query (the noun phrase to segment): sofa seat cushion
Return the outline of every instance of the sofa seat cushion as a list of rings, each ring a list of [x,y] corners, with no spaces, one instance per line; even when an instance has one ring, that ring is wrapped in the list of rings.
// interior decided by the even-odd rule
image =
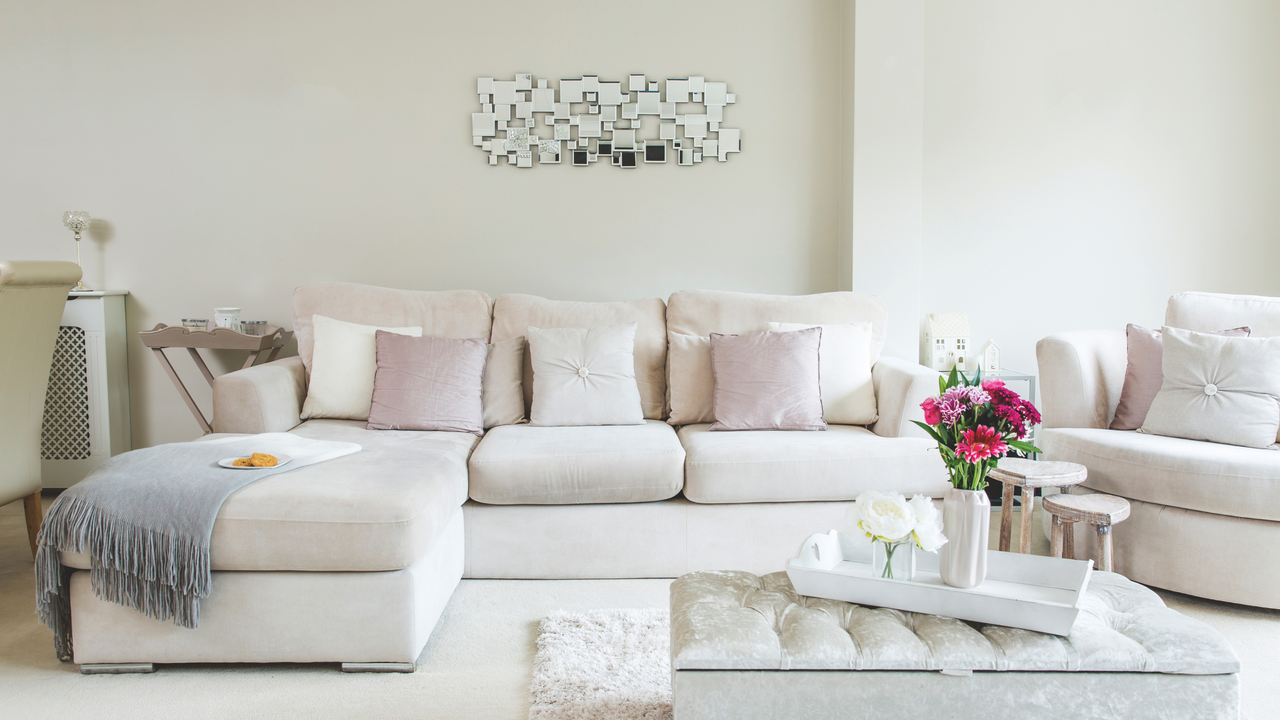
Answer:
[[[950,487],[944,466],[932,440],[917,438],[884,438],[858,426],[830,425],[826,431],[808,432],[771,431],[708,432],[709,424],[683,426],[678,434],[687,454],[684,497],[698,503],[801,502],[806,501],[850,501],[866,490],[894,491],[909,496],[917,493],[940,497]]]
[[[1084,486],[1092,490],[1157,504],[1215,514],[1280,522],[1280,450],[1243,447],[1126,431],[1099,429],[1056,428],[1042,430],[1037,443],[1047,459],[1080,463],[1089,469]]]
[[[269,477],[231,494],[218,513],[212,533],[210,555],[212,569],[224,571],[384,571],[408,568],[433,545],[466,498],[468,455],[479,438],[470,433],[365,430],[363,421],[310,420],[291,431],[303,437],[359,443],[363,449],[355,454]],[[64,564],[87,569],[87,556],[63,553]]]
[[[685,454],[673,428],[660,420],[648,420],[642,425],[620,426],[563,427],[503,426],[489,430],[470,459],[470,497],[477,502],[500,505],[619,503],[651,502],[675,497],[682,487]]]

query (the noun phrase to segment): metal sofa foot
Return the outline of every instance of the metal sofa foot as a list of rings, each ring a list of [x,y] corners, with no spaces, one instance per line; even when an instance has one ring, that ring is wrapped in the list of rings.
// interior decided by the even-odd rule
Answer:
[[[402,662],[359,662],[347,663],[345,662],[341,664],[341,670],[348,673],[369,672],[377,672],[388,673],[392,672],[401,673],[413,673],[416,667],[414,663]]]
[[[85,675],[100,674],[150,673],[156,672],[153,663],[103,663],[99,664],[80,664],[80,672]]]

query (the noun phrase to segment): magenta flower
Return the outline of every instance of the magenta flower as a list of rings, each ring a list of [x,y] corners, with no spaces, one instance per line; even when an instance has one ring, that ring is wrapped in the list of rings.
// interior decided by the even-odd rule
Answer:
[[[954,425],[962,417],[964,413],[969,407],[966,401],[955,397],[948,398],[944,397],[939,407],[940,417],[941,421],[949,426]]]
[[[968,430],[963,433],[963,442],[957,443],[955,452],[969,462],[975,464],[992,457],[1002,457],[1008,450],[1008,446],[995,429],[984,425],[981,425],[974,429]]]
[[[930,398],[926,400],[920,405],[924,412],[925,422],[930,425],[939,425],[942,421],[942,415],[939,408],[937,398]]]

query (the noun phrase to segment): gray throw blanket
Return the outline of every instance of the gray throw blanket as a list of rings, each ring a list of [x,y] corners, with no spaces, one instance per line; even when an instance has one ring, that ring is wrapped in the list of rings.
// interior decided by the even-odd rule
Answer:
[[[97,597],[134,609],[160,621],[172,618],[176,626],[198,628],[200,599],[208,596],[211,588],[210,539],[216,516],[226,498],[237,490],[269,476],[361,450],[358,444],[312,440],[282,432],[166,445],[130,452],[111,458],[81,482],[63,492],[51,506],[40,533],[36,561],[38,618],[55,633],[55,646],[60,659],[70,660],[72,651],[68,571],[60,565],[59,552],[85,553],[90,557],[91,586]],[[216,465],[219,459],[247,456],[254,452],[289,455],[293,460],[283,466],[249,470],[226,469]]]

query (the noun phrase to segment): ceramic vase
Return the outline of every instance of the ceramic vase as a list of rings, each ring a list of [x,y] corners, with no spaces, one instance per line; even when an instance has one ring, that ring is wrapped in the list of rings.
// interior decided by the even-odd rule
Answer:
[[[943,531],[948,541],[940,550],[939,566],[942,579],[947,585],[958,588],[972,588],[981,584],[986,576],[991,506],[985,491],[963,490],[952,487],[944,496],[943,507]]]

